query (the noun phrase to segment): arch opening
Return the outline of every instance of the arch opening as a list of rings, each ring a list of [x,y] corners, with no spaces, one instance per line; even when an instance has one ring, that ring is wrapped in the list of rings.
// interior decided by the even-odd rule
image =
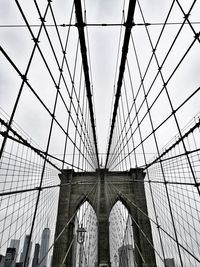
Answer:
[[[121,200],[118,200],[113,207],[110,213],[109,220],[109,229],[110,251],[110,257],[111,267],[132,267],[137,266],[135,262],[134,253],[135,248],[134,246],[134,242],[132,224],[132,220],[129,212],[125,205],[123,204]]]
[[[97,261],[97,241],[98,237],[97,218],[96,214],[93,208],[89,202],[85,201],[79,208],[76,215],[75,219],[74,228],[74,234],[73,255],[73,265],[71,266],[78,267],[84,267],[95,266],[95,265]],[[81,244],[79,237],[83,234],[79,232],[80,228],[85,230],[84,241],[83,239]]]

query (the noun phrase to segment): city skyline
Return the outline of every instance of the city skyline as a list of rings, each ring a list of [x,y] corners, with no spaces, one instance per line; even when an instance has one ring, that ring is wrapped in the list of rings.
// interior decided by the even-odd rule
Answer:
[[[20,266],[25,263],[26,253],[27,255],[27,261],[26,266],[39,267],[50,267],[50,264],[48,259],[50,255],[46,255],[49,248],[50,230],[48,227],[45,227],[42,232],[40,242],[40,244],[35,242],[34,251],[32,249],[34,243],[30,240],[30,235],[24,235],[26,236],[21,240],[25,240],[22,243],[20,239],[11,239],[10,244],[6,251],[6,252],[5,256],[0,253],[1,256],[0,260],[0,267],[11,267]],[[30,241],[30,244],[28,254],[27,253],[28,245]],[[20,254],[20,249],[20,243],[21,243],[21,248],[22,250]]]

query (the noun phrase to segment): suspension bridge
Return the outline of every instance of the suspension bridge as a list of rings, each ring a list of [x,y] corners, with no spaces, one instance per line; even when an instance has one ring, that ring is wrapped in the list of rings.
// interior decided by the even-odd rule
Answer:
[[[127,0],[94,1],[90,0],[45,0],[41,1],[33,0],[1,0],[0,5],[0,188],[0,267],[7,267],[138,267],[196,267],[200,266],[200,111],[199,103],[200,95],[200,63],[199,59],[200,39],[200,0],[171,0],[167,1]]]

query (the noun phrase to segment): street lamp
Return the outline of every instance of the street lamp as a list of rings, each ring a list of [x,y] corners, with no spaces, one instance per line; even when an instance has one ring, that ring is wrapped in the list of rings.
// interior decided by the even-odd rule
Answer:
[[[116,254],[115,253],[114,258],[115,267],[117,267],[118,258]]]
[[[85,229],[83,226],[83,225],[82,223],[80,227],[78,227],[77,232],[77,241],[79,244],[83,244],[84,242],[86,230]]]
[[[83,244],[85,239],[85,235],[86,231],[84,227],[83,228],[83,224],[82,223],[80,227],[78,227],[77,232],[77,241],[80,245],[79,252],[79,267],[82,267],[83,259]]]

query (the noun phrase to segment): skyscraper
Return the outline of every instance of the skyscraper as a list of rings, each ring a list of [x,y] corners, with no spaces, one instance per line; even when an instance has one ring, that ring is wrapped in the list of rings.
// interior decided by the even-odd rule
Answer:
[[[5,256],[1,255],[0,256],[0,267],[4,267],[4,264]]]
[[[119,267],[133,267],[135,266],[134,261],[134,250],[132,245],[124,245],[118,249],[119,261]]]
[[[10,248],[15,248],[16,250],[15,257],[14,261],[16,262],[19,250],[20,240],[16,239],[12,239],[10,243]]]
[[[14,248],[9,248],[11,247],[7,248],[6,254],[5,257],[4,267],[15,267],[15,261],[16,253],[16,249]]]
[[[175,267],[175,265],[174,258],[168,258],[164,260],[164,262],[166,266],[167,267]]]
[[[48,257],[47,250],[48,252],[49,247],[50,231],[50,229],[49,228],[45,228],[43,231],[42,236],[40,252],[39,263],[41,264],[38,266],[43,267],[47,267]]]
[[[32,263],[32,267],[36,267],[38,265],[39,261],[39,254],[40,246],[37,242],[35,245],[34,255]]]
[[[25,262],[26,255],[27,251],[30,238],[30,235],[26,235],[25,238],[24,243],[23,250],[20,257],[20,262],[23,263]],[[32,244],[32,242],[30,242],[29,250],[27,256],[26,266],[28,266],[29,260],[30,260],[30,256]]]
[[[4,267],[5,257],[4,255],[0,255],[0,267]]]

